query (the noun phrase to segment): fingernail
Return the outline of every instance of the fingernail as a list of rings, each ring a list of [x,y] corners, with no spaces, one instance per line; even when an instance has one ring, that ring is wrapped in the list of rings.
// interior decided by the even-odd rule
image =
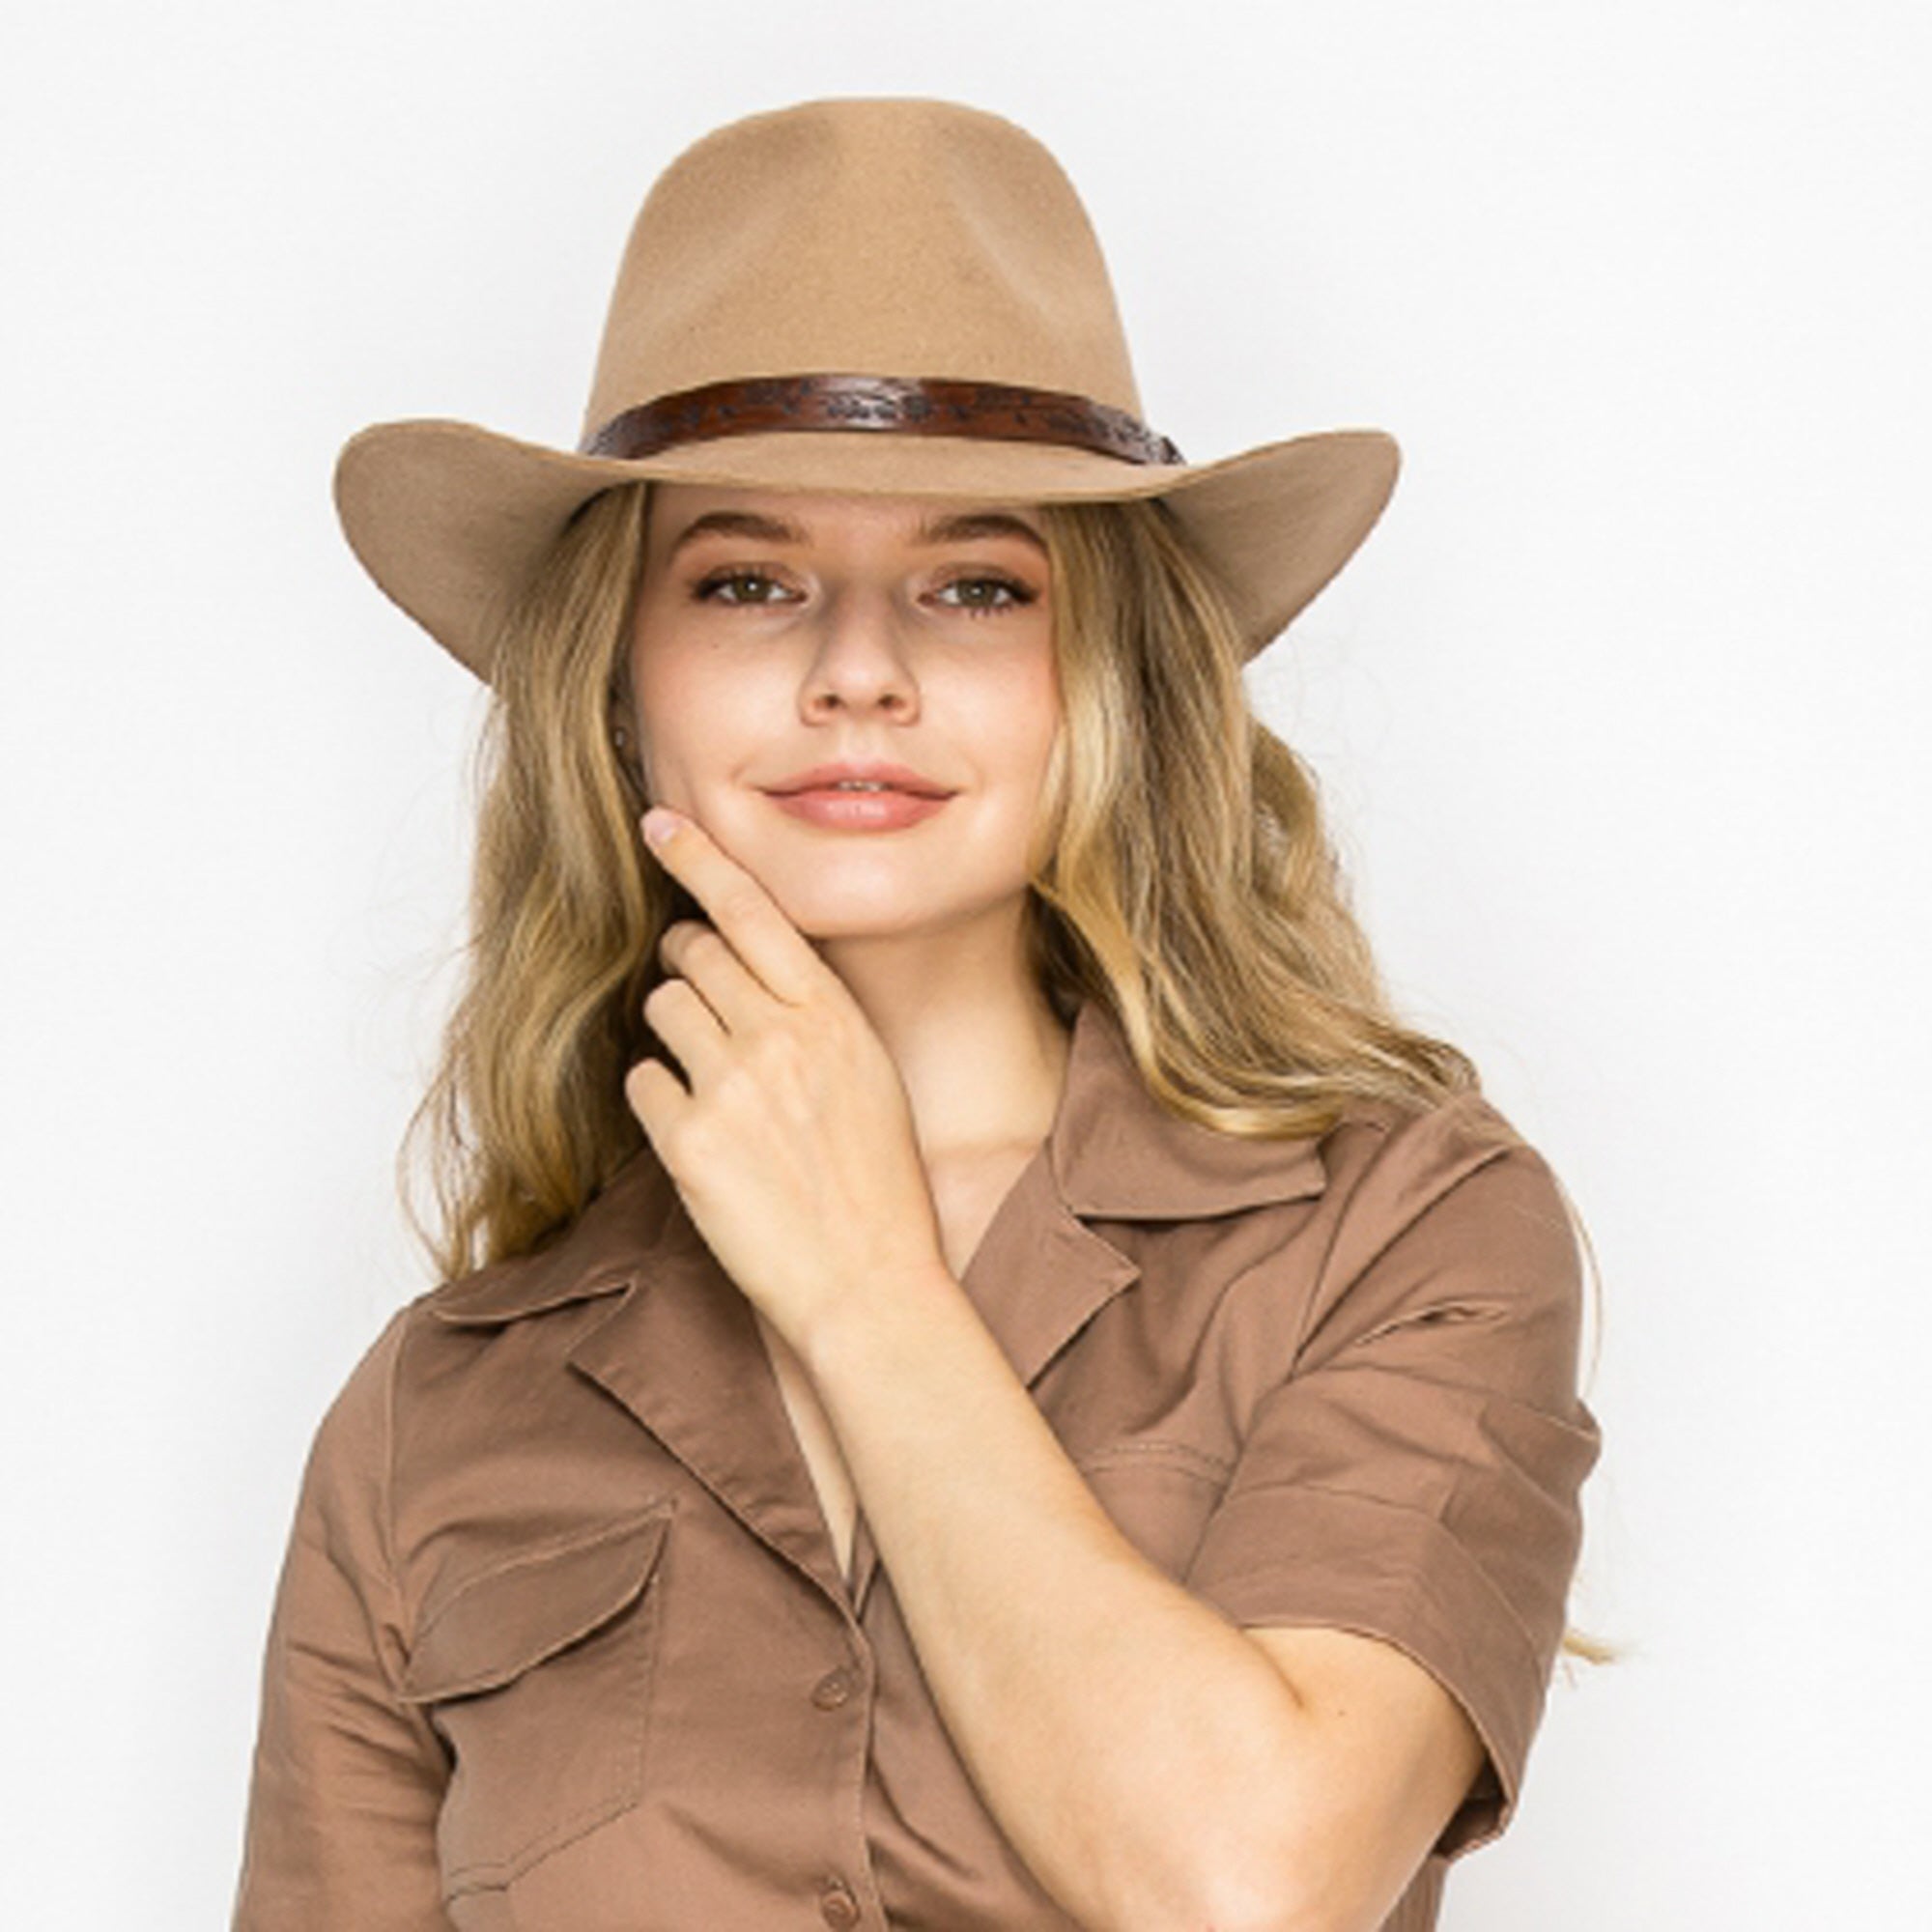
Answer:
[[[641,828],[646,841],[654,849],[660,847],[684,825],[685,819],[670,809],[654,805],[642,815]]]

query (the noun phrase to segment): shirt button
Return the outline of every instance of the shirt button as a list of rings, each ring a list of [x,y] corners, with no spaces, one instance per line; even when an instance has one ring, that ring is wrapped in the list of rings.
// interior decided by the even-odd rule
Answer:
[[[822,1916],[828,1924],[844,1932],[858,1923],[861,1916],[861,1907],[851,1891],[840,1883],[828,1888],[821,1893],[820,1906]]]
[[[819,1709],[830,1710],[838,1708],[849,1699],[853,1690],[852,1677],[846,1669],[838,1668],[830,1672],[817,1683],[811,1693],[812,1700]]]

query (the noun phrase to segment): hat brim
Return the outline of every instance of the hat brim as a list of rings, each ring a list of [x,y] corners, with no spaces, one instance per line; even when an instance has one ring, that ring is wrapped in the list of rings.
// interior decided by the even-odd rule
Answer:
[[[355,555],[384,592],[477,677],[489,680],[491,638],[501,610],[532,577],[577,507],[604,489],[646,478],[706,485],[979,498],[1018,504],[1164,497],[1227,588],[1251,659],[1335,576],[1373,527],[1393,491],[1400,461],[1396,440],[1378,429],[1328,430],[1272,442],[1206,465],[1138,465],[1066,445],[862,431],[777,431],[685,443],[644,459],[587,458],[449,419],[417,419],[375,424],[351,437],[337,458],[332,490],[341,526]]]

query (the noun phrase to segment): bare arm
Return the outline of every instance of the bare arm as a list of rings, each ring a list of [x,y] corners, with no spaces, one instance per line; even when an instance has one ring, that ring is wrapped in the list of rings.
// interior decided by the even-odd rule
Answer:
[[[956,1280],[944,1272],[826,1316],[800,1350],[835,1430],[941,1714],[988,1807],[1042,1887],[1084,1925],[1115,1932],[1191,1927],[1193,1932],[1304,1932],[1345,1924],[1315,1902],[1327,1889],[1311,1870],[1306,1900],[1296,1897],[1294,1820],[1341,1816],[1328,1777],[1331,1727],[1261,1646],[1144,1559],[1093,1495]],[[1428,1816],[1406,1823],[1411,1870],[1461,1794],[1436,1776]],[[1440,1705],[1398,1704],[1385,1676],[1384,1716],[1443,1724]],[[1366,1821],[1357,1821],[1351,1850],[1366,1861],[1374,1850]],[[1350,1748],[1371,1779],[1377,1767],[1357,1735]],[[1382,1646],[1398,1672],[1425,1673]]]

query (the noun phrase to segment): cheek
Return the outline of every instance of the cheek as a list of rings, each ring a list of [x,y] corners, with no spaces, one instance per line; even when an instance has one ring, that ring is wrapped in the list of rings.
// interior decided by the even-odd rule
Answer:
[[[639,725],[651,774],[660,783],[694,777],[737,761],[757,710],[742,676],[732,673],[720,654],[681,648],[675,639],[655,639],[633,653],[631,676]]]
[[[1053,660],[1049,653],[1013,667],[1011,675],[999,681],[996,688],[982,695],[980,723],[982,740],[989,748],[988,764],[1009,780],[1034,784],[1043,776],[1063,716]]]

